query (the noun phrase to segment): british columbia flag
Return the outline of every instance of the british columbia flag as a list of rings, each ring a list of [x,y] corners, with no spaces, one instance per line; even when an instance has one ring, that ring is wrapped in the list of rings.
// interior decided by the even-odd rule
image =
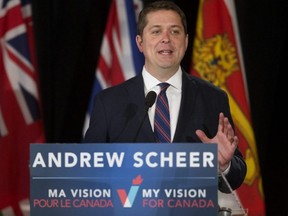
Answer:
[[[142,0],[112,0],[108,17],[105,31],[103,36],[99,59],[95,75],[95,79],[89,106],[84,125],[84,134],[88,127],[93,100],[94,96],[100,91],[108,87],[116,85],[134,76],[138,73],[140,73],[144,62],[144,57],[139,51],[136,44],[137,26],[137,16],[142,7]]]
[[[29,145],[32,143],[44,143],[44,136],[41,117],[40,103],[40,99],[38,87],[38,76],[35,65],[33,29],[31,11],[31,5],[28,1],[12,0],[0,0],[0,215],[29,215]]]

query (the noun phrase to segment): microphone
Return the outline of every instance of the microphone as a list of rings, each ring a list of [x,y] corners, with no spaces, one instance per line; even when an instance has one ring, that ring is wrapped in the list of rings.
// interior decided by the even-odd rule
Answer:
[[[146,114],[149,108],[152,107],[155,102],[157,94],[153,91],[152,91],[148,92],[148,93],[145,99],[146,110],[145,114]]]
[[[149,91],[145,98],[145,112],[144,116],[136,133],[136,136],[134,137],[133,142],[135,142],[138,136],[140,131],[143,126],[144,121],[147,115],[148,110],[152,107],[155,102],[157,95],[154,91],[150,91],[150,93]]]

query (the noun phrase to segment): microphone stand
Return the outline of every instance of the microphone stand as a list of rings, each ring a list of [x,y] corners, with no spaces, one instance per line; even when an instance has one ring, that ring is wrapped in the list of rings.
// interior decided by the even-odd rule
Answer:
[[[149,91],[145,99],[145,112],[144,116],[136,133],[136,135],[133,140],[133,143],[137,141],[136,140],[142,127],[143,127],[144,122],[147,116],[149,108],[152,107],[155,102],[157,95],[154,91]]]

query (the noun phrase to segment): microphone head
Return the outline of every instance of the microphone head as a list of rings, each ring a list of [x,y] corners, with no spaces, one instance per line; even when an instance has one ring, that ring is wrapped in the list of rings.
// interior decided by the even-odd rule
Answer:
[[[145,100],[145,104],[148,108],[152,107],[155,102],[157,96],[156,92],[152,91],[150,91],[146,96]]]

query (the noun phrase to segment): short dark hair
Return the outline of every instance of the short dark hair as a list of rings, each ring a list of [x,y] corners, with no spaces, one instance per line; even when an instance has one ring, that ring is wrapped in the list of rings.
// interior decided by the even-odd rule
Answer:
[[[148,13],[153,12],[161,10],[171,10],[176,12],[180,16],[184,29],[186,35],[187,33],[187,22],[185,13],[182,11],[180,7],[173,2],[171,1],[157,0],[159,1],[155,1],[145,6],[139,14],[138,18],[138,22],[137,27],[138,35],[142,36],[143,32],[143,30],[147,24],[147,14],[150,14]]]

